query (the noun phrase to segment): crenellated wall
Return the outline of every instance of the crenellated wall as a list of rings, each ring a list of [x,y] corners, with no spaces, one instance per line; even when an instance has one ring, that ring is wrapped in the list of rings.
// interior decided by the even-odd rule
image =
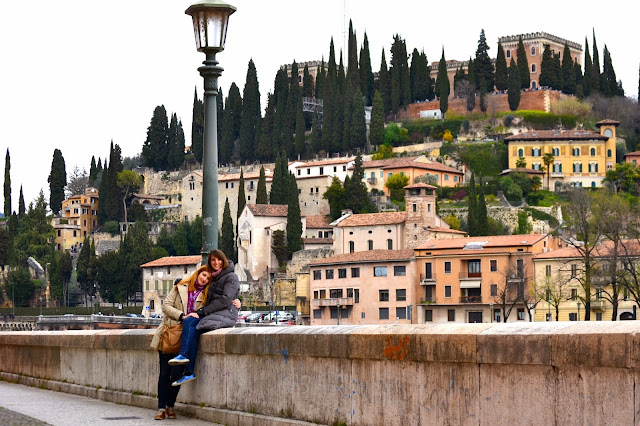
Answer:
[[[203,335],[196,370],[197,380],[182,387],[177,411],[228,425],[264,425],[344,422],[349,425],[427,425],[542,424],[546,425],[601,424],[632,425],[640,422],[640,322],[585,322],[501,324],[470,324],[237,328],[221,330]],[[158,368],[157,354],[148,348],[153,330],[113,330],[105,331],[33,332],[0,332],[0,378],[154,409]]]

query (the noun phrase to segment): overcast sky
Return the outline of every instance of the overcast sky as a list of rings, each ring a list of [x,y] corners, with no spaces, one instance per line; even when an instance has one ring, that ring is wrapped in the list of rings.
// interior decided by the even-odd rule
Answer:
[[[48,199],[48,178],[54,148],[62,150],[68,176],[76,165],[88,171],[92,156],[107,158],[111,140],[120,145],[124,156],[132,156],[140,152],[154,108],[162,103],[170,114],[175,112],[182,121],[189,146],[194,87],[202,95],[202,80],[197,71],[205,56],[196,51],[190,17],[183,13],[193,0],[112,0],[108,2],[85,1],[1,0],[0,5],[0,163],[3,171],[6,148],[10,150],[13,209],[17,210],[19,191],[22,184],[27,206],[43,188]],[[484,2],[460,0],[456,2],[431,2],[398,0],[391,2],[326,0],[322,1],[280,0],[264,1],[232,0],[238,11],[231,16],[225,51],[217,55],[220,64],[225,70],[220,80],[225,96],[233,80],[243,90],[249,58],[256,63],[264,113],[266,93],[273,90],[273,81],[278,67],[283,64],[328,58],[330,38],[334,37],[337,52],[343,47],[343,34],[352,18],[359,47],[367,31],[374,72],[379,69],[381,50],[384,46],[388,61],[393,34],[399,33],[406,41],[409,54],[415,47],[425,51],[430,62],[439,60],[443,45],[447,59],[466,59],[474,55],[480,30],[485,29],[491,56],[495,58],[498,36],[544,31],[583,44],[594,28],[600,50],[607,44],[618,77],[628,95],[637,96],[640,53],[631,30],[637,26],[637,16],[631,2],[621,0],[572,2],[549,1],[525,2],[502,1]]]

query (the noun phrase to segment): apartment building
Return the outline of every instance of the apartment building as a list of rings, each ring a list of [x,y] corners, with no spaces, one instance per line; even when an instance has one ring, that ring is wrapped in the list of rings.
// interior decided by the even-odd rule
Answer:
[[[173,287],[175,280],[185,278],[194,273],[201,264],[202,259],[202,255],[192,255],[190,256],[170,256],[161,258],[144,264],[140,266],[142,270],[142,289],[144,306],[149,308],[144,310],[150,314],[158,313],[162,313],[162,305],[166,297]]]
[[[507,137],[505,141],[508,146],[509,168],[514,169],[519,158],[524,158],[528,167],[538,171],[545,167],[543,160],[544,154],[551,154],[553,158],[549,178],[549,188],[557,191],[561,183],[579,187],[601,187],[607,170],[612,170],[616,162],[616,128],[620,123],[613,120],[603,120],[595,124],[600,128],[600,133],[584,130],[537,130]],[[548,183],[544,178],[544,187]]]
[[[335,325],[386,324],[413,324],[413,310],[415,301],[420,289],[415,272],[415,262],[414,251],[410,249],[402,250],[375,250],[342,254],[311,262],[309,266],[311,313],[310,325]]]
[[[99,193],[97,189],[92,187],[88,187],[83,194],[71,196],[63,201],[60,216],[53,219],[53,225],[56,235],[55,243],[56,250],[79,250],[85,238],[91,234],[98,226],[97,215],[99,200]]]
[[[418,323],[447,322],[479,323],[486,322],[504,322],[508,313],[508,322],[529,320],[526,303],[533,280],[533,256],[557,248],[557,240],[547,235],[539,234],[521,235],[489,236],[442,240],[430,240],[415,249],[416,265],[422,294],[416,302],[419,306],[417,313]]]

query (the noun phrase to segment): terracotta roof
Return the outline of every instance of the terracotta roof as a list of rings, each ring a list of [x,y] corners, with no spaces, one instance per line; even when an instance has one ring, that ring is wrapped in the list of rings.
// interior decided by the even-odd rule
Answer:
[[[446,172],[454,173],[462,175],[464,173],[454,168],[443,164],[438,162],[431,162],[427,163],[414,161],[404,161],[382,167],[382,169],[387,170],[395,169],[400,168],[415,168],[427,170],[434,170]]]
[[[624,155],[624,157],[631,156],[640,156],[640,151],[633,151],[635,152],[630,152]]]
[[[596,123],[596,126],[601,127],[599,126],[606,125],[612,125],[617,126],[621,124],[620,122],[610,119],[605,119]]]
[[[415,248],[422,250],[457,249],[461,249],[470,243],[474,243],[486,242],[482,248],[491,248],[513,246],[530,246],[546,237],[544,234],[525,234],[523,235],[511,235],[489,236],[470,237],[444,240],[433,239]]]
[[[502,171],[499,175],[506,175],[511,173],[515,173],[536,174],[543,174],[545,173],[541,170],[537,170],[529,168],[515,168],[511,169],[506,169]]]
[[[573,246],[568,246],[563,248],[536,255],[534,259],[574,258],[581,257],[581,256],[577,248]],[[635,240],[623,240],[621,246],[619,246],[618,251],[620,255],[629,254],[629,255],[640,256],[640,244]],[[605,241],[597,247],[593,253],[593,257],[605,257],[613,254],[613,242],[609,241]]]
[[[232,174],[222,174],[218,175],[218,181],[239,181],[240,177],[240,173],[234,173]],[[245,180],[258,179],[260,174],[259,169],[258,171],[250,172],[243,173],[243,177]],[[265,181],[272,181],[272,175],[271,171],[267,172],[265,169]]]
[[[598,140],[607,141],[609,138],[593,131],[577,130],[539,130],[510,136],[504,139],[506,142],[519,141],[551,140]]]
[[[189,256],[171,256],[160,258],[150,262],[141,265],[141,267],[158,267],[171,266],[192,265],[196,265],[202,261],[202,255],[191,255]]]
[[[436,187],[428,184],[422,183],[418,183],[416,184],[408,185],[402,188],[405,189],[411,189],[422,188],[433,189],[437,189]]]
[[[423,156],[415,156],[411,157],[398,157],[385,159],[366,161],[363,162],[363,168],[381,168],[399,163],[406,161],[411,161],[413,162]],[[354,167],[349,167],[352,168]]]
[[[349,162],[355,160],[355,157],[351,157],[347,158],[342,157],[340,158],[334,158],[316,161],[307,162],[301,165],[296,166],[296,168],[302,168],[320,166],[334,164],[344,164]]]
[[[354,214],[346,218],[339,223],[337,227],[373,226],[374,225],[387,225],[404,223],[406,219],[406,212],[384,212],[382,213]]]
[[[284,217],[288,216],[287,215],[288,209],[288,205],[281,205],[259,204],[247,204],[247,206],[254,216]]]
[[[402,250],[373,250],[360,252],[348,253],[333,256],[320,260],[309,263],[313,266],[326,265],[341,263],[381,262],[400,261],[414,259],[414,249],[404,249]]]
[[[437,227],[431,227],[427,226],[426,229],[433,232],[449,233],[460,234],[467,234],[466,232],[449,228]]]
[[[466,255],[471,256],[479,256],[501,254],[513,254],[513,252],[508,250],[504,248],[487,248],[480,250],[468,250],[462,249],[452,250],[448,250],[445,252],[440,253],[438,252],[432,253],[433,256],[441,256],[445,257],[452,256],[462,256]],[[519,255],[531,255],[534,253],[522,251],[524,252],[515,252]]]
[[[331,228],[329,220],[326,215],[310,215],[306,217],[306,228],[309,229],[327,228]]]
[[[329,238],[302,238],[302,242],[305,244],[333,244],[333,239]]]

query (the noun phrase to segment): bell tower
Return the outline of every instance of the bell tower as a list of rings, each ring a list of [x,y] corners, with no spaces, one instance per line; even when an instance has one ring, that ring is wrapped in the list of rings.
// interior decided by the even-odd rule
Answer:
[[[427,239],[429,235],[428,227],[436,227],[438,222],[436,212],[436,187],[422,183],[404,186],[405,192],[406,220],[405,223],[405,243],[409,249],[415,247]]]
[[[600,129],[600,134],[608,138],[605,144],[605,170],[609,170],[613,169],[616,163],[616,129],[620,124],[620,122],[614,120],[606,119],[595,123]]]

